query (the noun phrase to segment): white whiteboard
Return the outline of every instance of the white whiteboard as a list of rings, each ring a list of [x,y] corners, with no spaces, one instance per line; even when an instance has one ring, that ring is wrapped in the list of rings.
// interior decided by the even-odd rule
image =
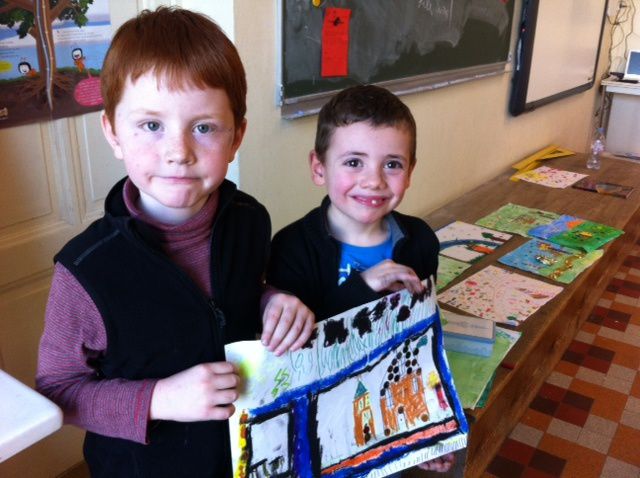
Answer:
[[[518,48],[518,57],[514,77],[514,90],[512,94],[512,114],[518,114],[569,95],[584,91],[592,87],[597,64],[607,0],[528,0],[523,3],[523,19]]]

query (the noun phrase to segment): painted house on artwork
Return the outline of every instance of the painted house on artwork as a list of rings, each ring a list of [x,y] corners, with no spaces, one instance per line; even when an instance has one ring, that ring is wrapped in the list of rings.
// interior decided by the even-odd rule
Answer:
[[[419,420],[424,423],[429,421],[429,413],[425,399],[422,369],[418,361],[419,347],[426,345],[426,341],[420,340],[411,351],[411,340],[406,340],[401,350],[397,352],[387,369],[387,373],[380,389],[380,399],[385,437],[413,427]]]
[[[354,432],[356,443],[360,446],[364,445],[376,436],[372,408],[371,410],[370,394],[362,382],[358,381],[356,392],[353,403],[355,428],[354,426]]]

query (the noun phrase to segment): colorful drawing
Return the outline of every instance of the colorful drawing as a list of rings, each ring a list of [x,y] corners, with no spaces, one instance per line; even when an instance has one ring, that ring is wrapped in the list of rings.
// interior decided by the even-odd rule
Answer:
[[[482,226],[506,232],[514,233],[523,236],[528,236],[528,231],[532,228],[541,225],[545,225],[550,223],[557,219],[559,215],[552,212],[545,211],[508,203],[492,213],[477,221],[476,224]]]
[[[0,122],[0,128],[10,127],[31,122],[61,118],[99,110],[102,106],[99,77],[105,55],[110,44],[111,30],[108,0],[49,0],[27,1],[7,0],[0,2]]]
[[[318,323],[310,341],[301,350],[276,358],[257,341],[233,343],[226,346],[227,360],[237,364],[245,381],[242,395],[235,403],[237,411],[229,421],[234,474],[238,478],[277,476],[306,477],[382,477],[466,446],[468,427],[455,391],[443,348],[441,324],[431,279],[425,294],[415,295],[401,291]]]
[[[437,292],[442,289],[458,276],[466,270],[471,265],[439,254],[438,260],[439,258],[437,281]]]
[[[588,252],[594,251],[623,234],[624,231],[602,224],[571,216],[564,215],[560,217],[555,221],[547,225],[534,228],[528,232],[531,236],[547,240],[556,244],[576,249],[582,249]]]
[[[552,222],[548,224],[543,225],[530,229],[529,234],[531,237],[535,237],[540,239],[549,240],[554,236],[558,235],[576,227],[586,221],[585,220],[572,216],[566,215],[562,215]]]
[[[586,177],[588,175],[553,168],[546,166],[541,166],[541,167],[515,175],[516,179],[521,179],[530,182],[553,188],[565,188],[575,183],[581,179]]]
[[[536,240],[531,240],[499,259],[500,263],[536,274],[567,284],[573,281],[579,274],[590,266],[603,255],[603,250],[597,250],[587,253],[547,242]]]
[[[562,291],[561,287],[553,285],[493,266],[489,266],[455,285],[439,295],[439,301],[450,305],[476,316],[499,322],[517,324],[526,319]]]
[[[457,389],[463,408],[475,408],[478,404],[484,392],[490,384],[491,380],[495,371],[509,351],[520,337],[521,333],[496,326],[495,346],[490,357],[482,357],[459,352],[447,351],[447,356]]]
[[[436,231],[436,234],[440,242],[440,254],[451,258],[470,263],[476,262],[487,254],[492,252],[511,238],[511,235],[459,221],[456,221]]]

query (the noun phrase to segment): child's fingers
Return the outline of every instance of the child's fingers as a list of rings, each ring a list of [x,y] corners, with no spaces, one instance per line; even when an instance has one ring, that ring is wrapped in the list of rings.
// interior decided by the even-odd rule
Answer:
[[[300,349],[308,340],[312,333],[315,322],[315,316],[310,312],[305,319],[303,328],[297,339],[295,340],[290,349],[291,351],[295,351]]]
[[[455,462],[455,455],[452,453],[448,453],[448,454],[441,456],[442,462],[444,466],[443,467],[443,471],[448,471],[452,467]]]
[[[279,356],[288,350],[293,351],[299,349],[306,341],[310,335],[314,321],[314,315],[304,306],[296,309],[296,313],[295,318],[288,328],[288,330],[280,343],[274,351],[275,355]]]
[[[417,465],[418,468],[428,471],[445,472],[449,471],[455,461],[455,458],[453,454],[450,453],[431,460]]]
[[[213,389],[210,393],[208,406],[212,408],[230,405],[238,399],[239,393],[234,389],[226,389],[222,390],[218,389]]]
[[[152,394],[150,408],[150,418],[180,421],[199,421],[205,419],[225,419],[233,413],[234,409],[231,404],[238,398],[237,386],[240,382],[235,366],[228,362],[200,364],[166,378],[161,379],[157,382]]]
[[[209,420],[225,420],[231,417],[235,411],[235,406],[232,404],[226,404],[228,405],[217,406],[211,407],[210,411],[204,419]]]
[[[239,376],[234,373],[228,373],[226,374],[216,374],[212,376],[210,380],[211,386],[214,390],[221,391],[229,389],[234,389],[238,386],[240,381]],[[235,399],[234,397],[232,400],[225,402],[219,402],[222,403],[229,403]]]
[[[201,365],[204,369],[206,373],[216,374],[217,375],[237,373],[236,366],[230,362],[222,361],[220,362],[214,362],[202,364]]]
[[[412,269],[407,268],[406,270],[399,271],[396,277],[397,281],[401,286],[400,288],[406,288],[410,293],[415,294],[422,292],[424,290],[424,286]]]
[[[403,281],[404,287],[408,289],[412,294],[423,292],[425,288],[424,284],[420,280],[411,269],[409,274],[408,272]]]
[[[390,260],[386,260],[360,274],[364,280],[375,292],[390,291],[397,291],[406,288],[412,293],[418,293],[423,291],[424,287],[417,275],[411,268],[394,262]]]
[[[424,286],[415,272],[412,268],[395,263],[391,263],[389,274],[390,278],[400,283],[412,293],[421,292],[424,288]]]
[[[405,284],[401,282],[395,281],[388,285],[380,288],[381,289],[377,292],[383,291],[388,292],[397,292],[406,288]]]
[[[303,325],[296,320],[297,310],[289,307],[284,307],[268,348],[278,356],[285,352],[300,332]]]
[[[267,305],[263,314],[263,330],[261,338],[261,341],[264,346],[268,346],[271,342],[274,331],[282,314],[283,307],[281,302],[271,299]]]
[[[399,269],[393,270],[381,277],[381,290],[397,291],[406,288],[412,293],[418,293],[423,291],[424,287],[420,280],[410,268],[401,268]]]
[[[315,322],[313,313],[296,297],[289,294],[279,293],[273,295],[265,308],[263,331],[261,341],[270,351],[274,351],[276,355],[280,355],[286,351],[291,349],[293,343],[298,344],[298,339],[305,334],[304,340],[300,339],[300,343],[297,348],[305,342],[311,332],[309,326]]]

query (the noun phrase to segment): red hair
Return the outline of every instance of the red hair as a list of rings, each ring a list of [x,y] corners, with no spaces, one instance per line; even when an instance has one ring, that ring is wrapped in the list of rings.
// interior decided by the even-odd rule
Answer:
[[[214,21],[205,15],[174,7],[160,7],[154,11],[144,10],[136,17],[127,21],[117,30],[105,59],[101,73],[101,90],[107,119],[114,125],[115,109],[121,99],[127,80],[135,81],[145,73],[153,72],[158,79],[166,80],[170,88],[180,89],[185,86],[220,88],[226,92],[232,109],[236,128],[240,126],[246,114],[246,97],[247,87],[244,69],[236,48]]]

